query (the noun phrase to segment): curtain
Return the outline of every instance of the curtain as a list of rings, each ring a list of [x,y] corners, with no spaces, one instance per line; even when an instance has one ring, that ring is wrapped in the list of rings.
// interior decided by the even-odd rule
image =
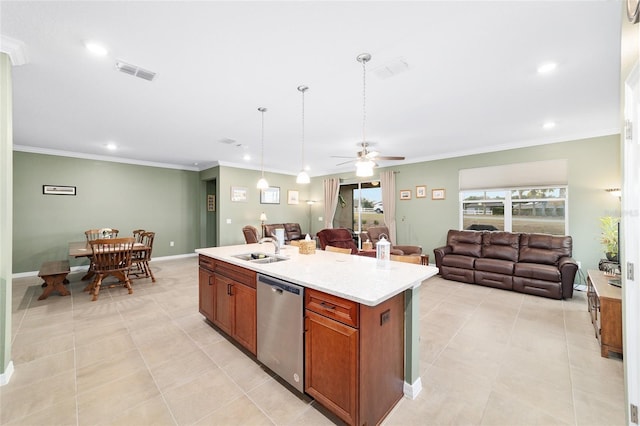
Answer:
[[[388,227],[390,235],[389,236],[391,245],[396,243],[396,224],[395,213],[396,209],[395,188],[395,173],[392,171],[382,171],[380,174],[381,189],[382,195],[382,200],[384,211],[384,217],[385,225]]]
[[[333,220],[335,215],[335,211],[337,207],[340,182],[339,178],[328,178],[323,181],[325,206],[324,204],[324,227],[329,229],[333,228]]]

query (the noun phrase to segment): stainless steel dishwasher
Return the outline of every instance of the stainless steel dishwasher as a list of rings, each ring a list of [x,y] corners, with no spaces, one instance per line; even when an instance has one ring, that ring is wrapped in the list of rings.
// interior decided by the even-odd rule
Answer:
[[[300,286],[278,279],[260,274],[258,274],[257,281],[257,359],[299,391],[304,393],[304,373],[303,318],[304,288]]]

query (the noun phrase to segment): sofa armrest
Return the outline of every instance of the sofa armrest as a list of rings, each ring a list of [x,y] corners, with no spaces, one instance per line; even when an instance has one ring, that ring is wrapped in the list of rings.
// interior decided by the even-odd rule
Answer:
[[[418,246],[402,245],[395,245],[391,247],[393,249],[402,251],[404,255],[418,255],[422,254],[422,247]]]
[[[558,267],[561,275],[562,295],[563,298],[572,298],[575,276],[577,272],[578,268],[577,262],[570,257],[561,257],[558,263]]]
[[[447,254],[451,254],[452,250],[451,246],[445,246],[437,248],[433,249],[435,258],[436,266],[440,269],[442,262],[443,257]]]

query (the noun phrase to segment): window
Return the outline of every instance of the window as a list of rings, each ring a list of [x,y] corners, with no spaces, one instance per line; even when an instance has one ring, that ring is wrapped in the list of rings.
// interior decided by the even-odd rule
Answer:
[[[515,188],[496,190],[469,190],[460,192],[461,208],[461,229],[490,230],[502,230],[512,232],[543,233],[558,235],[566,235],[568,231],[566,217],[567,187],[546,187],[542,188]]]

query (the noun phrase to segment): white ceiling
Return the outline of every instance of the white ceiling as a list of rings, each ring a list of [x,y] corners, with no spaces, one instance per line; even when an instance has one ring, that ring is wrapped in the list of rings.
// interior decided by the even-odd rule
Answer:
[[[40,152],[62,151],[159,163],[190,169],[204,169],[215,163],[260,169],[261,118],[257,108],[265,106],[265,170],[296,174],[301,169],[301,95],[296,89],[301,83],[311,87],[305,96],[305,157],[312,176],[355,169],[351,164],[335,166],[343,160],[330,157],[355,155],[362,137],[362,65],[355,60],[358,54],[368,51],[366,136],[383,155],[403,155],[412,162],[619,133],[619,64],[621,9],[620,1],[316,2],[77,2],[1,1],[1,35],[24,42],[29,63],[13,68],[14,142],[16,149]],[[116,58],[158,73],[152,83],[115,71]],[[377,71],[386,65],[407,62],[408,69],[389,78],[380,78]],[[93,57],[84,46],[86,40],[99,41],[110,51],[106,57]],[[536,66],[551,60],[559,65],[553,74],[538,75]],[[110,140],[120,147],[113,154],[104,147]],[[558,123],[551,131],[541,127],[548,119]],[[241,159],[246,149],[253,157],[249,163]],[[220,142],[230,138],[236,143],[229,145]],[[380,162],[382,166],[404,163]]]

